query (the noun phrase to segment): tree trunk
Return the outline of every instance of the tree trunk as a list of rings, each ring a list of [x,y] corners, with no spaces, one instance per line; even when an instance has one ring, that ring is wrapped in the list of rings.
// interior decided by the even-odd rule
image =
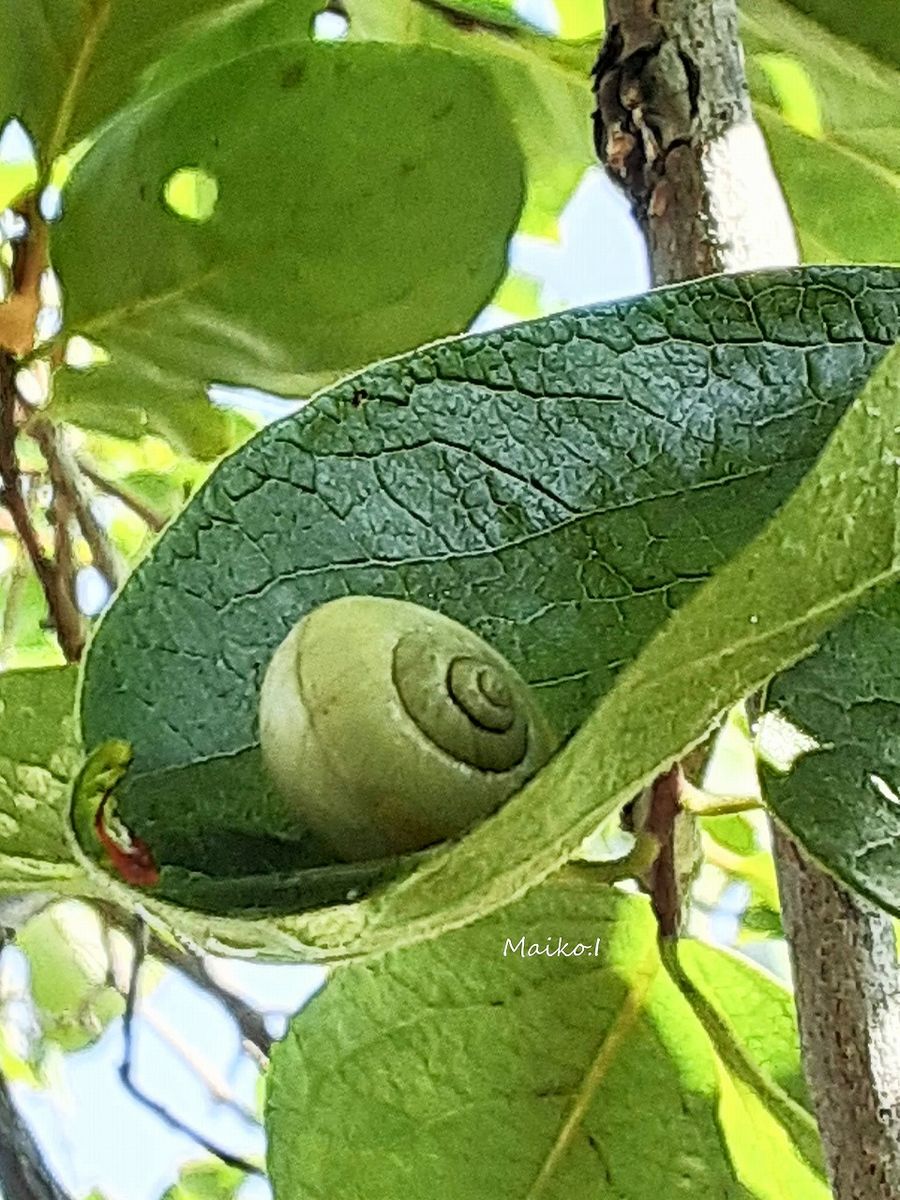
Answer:
[[[799,847],[777,827],[774,840],[783,918],[789,936],[806,1077],[814,1100],[835,1194],[840,1200],[895,1200],[900,1194],[900,987],[893,925],[883,912],[845,890],[803,856]]]
[[[607,33],[595,70],[595,143],[608,172],[626,190],[646,239],[654,282],[664,284],[720,272],[796,263],[797,253],[789,214],[750,109],[734,0],[606,0]],[[900,1193],[900,982],[892,923],[886,915],[845,890],[805,857],[785,832],[775,830],[774,847],[785,929],[791,954],[805,1071],[820,1127],[833,1190],[837,1200],[896,1200]]]
[[[732,0],[607,0],[607,34],[595,71],[595,142],[600,159],[628,194],[647,241],[654,281],[662,285],[714,273],[796,263],[797,251],[790,218],[760,131],[752,117],[737,29],[737,13]]]
[[[70,1200],[69,1196],[56,1181],[45,1165],[42,1154],[27,1126],[15,1107],[6,1080],[0,1075],[0,1187],[6,1200]]]

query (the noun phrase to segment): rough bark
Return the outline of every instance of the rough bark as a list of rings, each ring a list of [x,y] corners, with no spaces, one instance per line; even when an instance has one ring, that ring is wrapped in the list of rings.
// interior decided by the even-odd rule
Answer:
[[[626,190],[646,238],[655,283],[671,283],[712,273],[795,263],[797,252],[789,215],[750,108],[733,0],[606,0],[607,34],[595,71],[595,142],[609,174]],[[774,851],[793,968],[805,1070],[821,1130],[832,1186],[837,1200],[896,1200],[900,1195],[900,982],[891,919],[845,890],[803,855],[786,833],[775,830]]]
[[[600,159],[627,193],[646,238],[655,282],[663,284],[719,272],[789,264],[797,260],[796,244],[784,199],[770,166],[764,141],[752,117],[738,35],[734,0],[607,0],[607,35],[594,72],[597,103],[594,119],[595,142]]]
[[[64,655],[69,662],[78,662],[86,642],[83,622],[72,593],[71,582],[45,553],[33,524],[23,488],[16,447],[18,432],[16,416],[17,394],[15,379],[17,367],[15,359],[8,351],[0,348],[0,489],[0,499],[9,512],[18,535],[44,592],[51,619]]]
[[[884,913],[849,893],[805,858],[797,845],[784,832],[775,829],[775,852],[783,919],[790,947],[805,1069],[827,1155],[832,1185],[837,1200],[895,1200],[900,1194],[900,984],[893,926]]]

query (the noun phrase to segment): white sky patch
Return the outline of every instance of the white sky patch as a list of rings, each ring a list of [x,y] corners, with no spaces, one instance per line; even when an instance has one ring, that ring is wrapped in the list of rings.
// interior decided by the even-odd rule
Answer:
[[[245,414],[266,424],[298,411],[308,403],[308,399],[289,399],[252,388],[242,388],[213,384],[208,390],[210,400],[217,407],[224,410],[234,410]]]
[[[25,129],[18,120],[12,119],[3,126],[0,135],[0,161],[11,163],[27,162],[34,159],[34,147]]]
[[[313,19],[313,38],[317,41],[332,41],[345,39],[349,31],[349,20],[339,12],[326,11],[318,12]]]
[[[827,747],[794,725],[779,713],[769,712],[762,717],[757,728],[756,740],[757,754],[778,772],[788,772],[799,758],[808,753]]]
[[[517,15],[536,27],[548,33],[558,34],[560,25],[559,16],[555,4],[550,0],[517,0],[514,6]]]
[[[49,370],[45,362],[38,360],[30,366],[22,369],[16,373],[16,386],[19,393],[26,403],[39,408],[45,404],[49,396]]]
[[[82,335],[73,335],[66,343],[64,354],[66,364],[76,369],[85,369],[102,361],[109,358],[105,355]]]
[[[76,601],[79,609],[85,616],[95,616],[103,610],[110,596],[110,587],[103,575],[93,566],[85,566],[78,571],[75,578],[75,587]]]

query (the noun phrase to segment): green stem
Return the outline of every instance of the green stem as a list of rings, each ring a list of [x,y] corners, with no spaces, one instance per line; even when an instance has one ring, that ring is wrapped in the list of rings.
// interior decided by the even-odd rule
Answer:
[[[762,806],[760,799],[755,796],[727,796],[707,792],[685,780],[682,785],[681,794],[682,807],[695,815],[707,817],[727,815],[759,810]]]
[[[680,960],[677,940],[659,938],[660,958],[670,978],[689,1004],[707,1034],[717,1055],[736,1078],[745,1084],[786,1130],[799,1152],[813,1170],[825,1178],[825,1165],[818,1127],[813,1116],[759,1069],[758,1065],[743,1047],[736,1032],[729,1023],[714,1007],[686,972]]]
[[[636,836],[634,845],[627,854],[617,859],[596,861],[579,859],[570,861],[569,869],[588,874],[597,882],[610,884],[627,879],[641,879],[650,869],[658,856],[660,847],[658,839],[650,833],[642,832]]]

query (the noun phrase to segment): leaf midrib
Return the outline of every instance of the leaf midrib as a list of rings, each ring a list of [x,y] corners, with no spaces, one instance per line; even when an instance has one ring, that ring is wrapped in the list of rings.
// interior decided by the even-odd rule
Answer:
[[[88,18],[79,50],[72,65],[68,81],[60,99],[54,126],[48,140],[43,158],[46,168],[51,165],[64,148],[67,136],[74,117],[79,97],[92,65],[98,45],[111,15],[114,0],[98,0]]]
[[[655,943],[636,973],[636,978],[629,988],[616,1018],[604,1036],[575,1096],[572,1106],[532,1185],[523,1200],[534,1200],[546,1190],[563,1156],[582,1125],[585,1117],[619,1050],[634,1027],[643,1011],[648,994],[659,973],[660,965]]]

